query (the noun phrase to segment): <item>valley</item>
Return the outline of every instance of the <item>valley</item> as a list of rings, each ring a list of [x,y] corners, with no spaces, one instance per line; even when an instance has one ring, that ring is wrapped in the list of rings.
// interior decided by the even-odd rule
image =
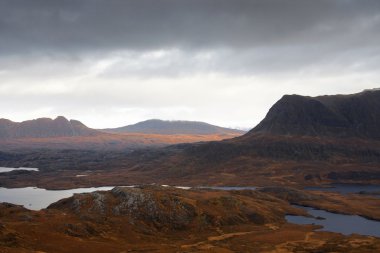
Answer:
[[[0,253],[380,253],[380,0],[60,0],[0,0]]]
[[[39,169],[5,171],[0,174],[0,185],[5,195],[14,188],[57,194],[69,193],[33,209],[32,200],[22,206],[3,203],[0,209],[1,222],[0,243],[2,252],[81,252],[85,250],[89,252],[320,252],[377,252],[380,248],[380,240],[376,233],[348,231],[343,233],[333,227],[329,230],[328,226],[337,226],[322,219],[334,216],[344,220],[353,217],[363,228],[377,226],[380,221],[380,200],[377,189],[380,184],[380,142],[377,135],[380,92],[373,90],[351,95],[312,98],[287,95],[272,107],[263,121],[246,134],[225,139],[191,143],[195,139],[182,137],[181,142],[141,145],[141,138],[138,146],[123,146],[111,147],[104,143],[111,136],[121,142],[133,133],[108,133],[100,132],[95,136],[67,136],[38,138],[41,142],[34,146],[8,146],[7,141],[22,141],[35,144],[29,137],[4,141],[0,151],[0,166],[11,168],[35,168]],[[63,139],[67,140],[69,146],[58,145],[52,149],[50,144]],[[373,116],[362,120],[358,108]],[[176,134],[160,133],[165,139],[176,138]],[[89,192],[80,188],[96,189],[90,187],[101,187],[101,191]],[[344,185],[335,192],[327,190],[335,185]],[[344,184],[349,188],[352,183],[360,190],[345,190]],[[70,247],[59,246],[61,241],[70,242]],[[100,140],[88,146],[88,140]],[[317,224],[325,224],[326,232]],[[35,244],[32,238],[38,238]]]

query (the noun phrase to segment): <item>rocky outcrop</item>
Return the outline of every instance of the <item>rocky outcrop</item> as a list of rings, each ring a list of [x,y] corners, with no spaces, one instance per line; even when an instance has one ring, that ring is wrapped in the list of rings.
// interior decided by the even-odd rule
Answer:
[[[248,223],[257,224],[264,224],[276,221],[281,221],[286,211],[280,208],[272,210],[277,203],[283,206],[287,206],[287,204],[277,199],[263,193],[241,192],[214,192],[208,196],[209,192],[199,190],[189,191],[172,188],[148,186],[134,187],[116,187],[110,191],[79,194],[75,194],[73,197],[61,200],[49,206],[49,210],[56,209],[77,215],[82,219],[99,222],[109,219],[125,219],[131,225],[142,228],[146,227],[153,229],[162,231],[171,230],[179,230],[195,228],[199,229],[219,226],[244,224]]]
[[[153,189],[149,189],[122,187],[116,187],[108,192],[97,192],[81,194],[76,194],[71,198],[62,200],[50,206],[49,208],[63,209],[67,209],[79,215],[95,218],[104,217],[127,217],[130,224],[141,223],[148,224],[157,228],[165,226],[174,229],[179,229],[184,228],[190,224],[197,215],[194,206],[190,204],[173,194],[164,194],[159,191],[154,193]]]
[[[55,252],[60,253],[93,252],[225,252],[264,252],[280,250],[288,252],[379,252],[380,240],[375,237],[366,237],[357,235],[345,236],[335,233],[317,232],[317,226],[289,224],[284,218],[285,214],[300,215],[307,215],[306,211],[290,206],[288,202],[272,196],[279,192],[294,195],[298,198],[302,196],[293,189],[272,189],[267,192],[246,190],[240,191],[222,191],[209,189],[183,190],[167,187],[144,186],[136,188],[117,187],[111,191],[79,194],[51,205],[48,209],[33,211],[10,204],[0,204],[0,252]],[[338,197],[322,191],[320,201],[309,201],[308,205],[317,204],[316,208],[321,207],[332,212],[361,215],[375,219],[379,209],[374,197],[370,202],[356,196]],[[178,227],[171,224],[175,220],[186,227]],[[119,212],[114,208],[119,206]]]

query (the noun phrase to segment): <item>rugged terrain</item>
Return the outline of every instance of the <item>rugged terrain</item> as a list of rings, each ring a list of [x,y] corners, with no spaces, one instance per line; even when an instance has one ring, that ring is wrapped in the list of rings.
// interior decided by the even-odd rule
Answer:
[[[9,173],[0,175],[0,186],[35,186],[57,188],[94,185],[122,185],[148,183],[191,185],[299,185],[316,185],[335,182],[380,184],[380,142],[377,138],[380,118],[379,113],[380,90],[369,90],[357,94],[349,95],[325,96],[313,98],[294,95],[284,97],[270,109],[266,118],[255,128],[243,136],[222,141],[173,145],[169,147],[113,151],[105,149],[96,151],[76,150],[28,150],[6,151],[0,153],[0,165],[12,167],[37,167],[42,170],[37,173]],[[78,178],[74,176],[88,170],[87,177]]]
[[[373,140],[380,140],[380,135],[379,131],[380,127],[380,89],[374,89],[372,90],[366,90],[360,93],[347,95],[308,97],[296,95],[285,95],[271,108],[263,121],[253,129],[250,132],[246,137],[258,134],[291,135],[300,136],[310,136],[319,137],[326,136],[336,138],[358,137]]]
[[[127,188],[117,187],[110,191],[76,194],[72,197],[58,201],[42,211],[30,211],[18,206],[7,204],[0,204],[0,252],[375,252],[380,250],[380,239],[372,237],[355,235],[345,236],[334,233],[312,231],[318,227],[310,225],[296,225],[287,223],[284,218],[285,214],[294,214],[305,215],[303,210],[290,206],[289,201],[296,203],[318,200],[321,204],[330,202],[322,200],[327,196],[297,191],[293,189],[281,188],[270,188],[257,191],[247,191],[185,190],[168,187],[145,186],[136,188]],[[336,210],[347,208],[341,202],[336,201],[334,205]],[[374,203],[368,202],[362,210]],[[334,200],[334,196],[329,196],[330,200]],[[372,207],[368,212],[377,208]]]
[[[0,252],[222,252],[380,252],[380,242],[378,238],[358,235],[345,236],[335,233],[317,231],[317,226],[288,224],[285,219],[286,214],[307,215],[302,209],[296,208],[292,204],[307,206],[344,214],[354,214],[380,221],[380,198],[366,194],[342,194],[326,192],[311,192],[302,189],[307,185],[320,185],[338,182],[349,183],[380,184],[380,142],[378,134],[380,90],[369,90],[357,94],[317,97],[285,96],[274,105],[260,124],[245,135],[227,140],[198,143],[177,144],[165,147],[111,149],[106,145],[99,149],[81,147],[76,149],[48,148],[38,145],[20,149],[3,149],[0,153],[0,166],[17,167],[39,167],[40,171],[14,171],[0,174],[0,186],[5,187],[35,186],[52,189],[64,189],[88,186],[160,184],[191,186],[232,185],[264,186],[257,191],[222,191],[202,189],[183,190],[170,187],[146,186],[131,188],[116,187],[112,191],[81,194],[56,202],[43,211],[32,211],[9,204],[0,204]],[[82,136],[81,138],[101,138],[106,135],[118,137],[115,141],[130,134],[103,133],[93,136]],[[47,140],[67,138],[69,144],[76,136],[47,138]]]

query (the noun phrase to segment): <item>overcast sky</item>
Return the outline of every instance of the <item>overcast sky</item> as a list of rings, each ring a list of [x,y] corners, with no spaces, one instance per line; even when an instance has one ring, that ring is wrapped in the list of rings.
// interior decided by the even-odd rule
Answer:
[[[285,94],[317,95],[355,93],[367,88],[380,87],[380,0],[127,0],[0,0],[0,117],[18,121],[42,117],[54,117],[62,115],[72,119],[77,119],[94,128],[121,126],[152,118],[190,120],[198,120],[228,127],[252,128],[265,116],[271,105]]]

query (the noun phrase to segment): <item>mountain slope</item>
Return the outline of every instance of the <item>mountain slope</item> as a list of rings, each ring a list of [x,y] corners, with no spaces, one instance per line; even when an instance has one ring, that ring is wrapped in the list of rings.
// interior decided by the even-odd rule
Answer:
[[[349,95],[340,95],[311,97],[307,97],[296,95],[287,95],[281,98],[269,111],[264,120],[246,135],[249,136],[256,134],[294,135],[303,136],[355,137],[380,140],[380,89],[373,90],[366,90],[360,93]]]
[[[213,125],[207,123],[194,121],[166,121],[155,119],[149,120],[126,126],[118,128],[108,129],[104,129],[103,131],[111,133],[133,133],[156,134],[170,135],[177,134],[192,134],[207,135],[214,134],[239,135],[244,133],[244,131],[234,129],[224,128]]]
[[[61,116],[55,119],[43,118],[25,121],[20,123],[15,122],[5,119],[0,119],[0,150],[27,149],[103,149],[115,150],[122,149],[133,149],[147,147],[154,147],[182,143],[188,143],[204,141],[215,141],[235,137],[242,134],[216,127],[213,131],[219,134],[152,134],[136,132],[119,133],[117,132],[105,132],[89,128],[80,122],[75,120],[68,120]],[[168,125],[164,124],[156,131],[169,133],[173,129],[165,129]],[[155,131],[150,124],[151,129],[147,132]],[[187,129],[192,126],[186,124]],[[206,130],[212,128],[209,125]]]
[[[189,182],[196,184],[208,184],[212,183],[229,185],[240,184],[291,184],[295,183],[302,184],[328,182],[335,180],[343,182],[363,182],[380,183],[380,130],[380,90],[367,90],[357,94],[313,97],[306,97],[295,95],[285,96],[272,107],[263,121],[256,127],[245,135],[223,141],[184,145],[172,147],[164,156],[159,154],[151,160],[143,160],[148,156],[143,152],[140,159],[128,166],[138,165],[141,169],[141,173],[146,172],[157,179],[161,177],[167,181],[175,181],[180,183]]]
[[[6,119],[0,119],[0,139],[29,138],[37,138],[60,137],[83,136],[93,136],[98,134],[98,131],[91,129],[87,127],[79,121],[73,120],[68,120],[64,117],[60,116],[55,119],[46,118],[42,118],[20,122],[20,123],[11,121]]]
[[[0,154],[0,165],[11,167],[38,167],[41,171],[59,168],[63,170],[76,169],[78,174],[90,167],[103,171],[76,181],[65,175],[58,185],[73,186],[93,184],[99,185],[130,182],[130,184],[151,183],[186,185],[306,185],[336,182],[345,183],[380,183],[380,141],[376,130],[379,129],[379,90],[372,90],[351,95],[323,96],[319,97],[285,96],[271,108],[266,118],[255,128],[245,135],[228,140],[199,143],[173,145],[165,148],[156,149],[134,150],[128,153],[121,153],[117,155],[111,151],[90,152],[84,155],[79,152],[33,152],[14,156],[10,153]],[[41,172],[37,184],[35,175],[18,175],[16,182],[12,175],[0,176],[0,184],[9,187],[20,186],[43,185],[55,188],[59,181],[50,179],[50,174]],[[61,161],[58,166],[56,160]]]

